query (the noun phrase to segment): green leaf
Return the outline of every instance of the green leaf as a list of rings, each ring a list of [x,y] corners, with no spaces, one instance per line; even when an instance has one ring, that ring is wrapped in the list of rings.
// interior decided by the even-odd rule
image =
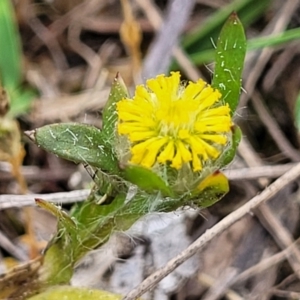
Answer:
[[[56,300],[60,299],[69,300],[80,300],[84,299],[93,300],[121,300],[122,296],[111,293],[106,291],[83,288],[74,287],[68,286],[57,286],[49,289],[39,294],[29,298],[29,300]]]
[[[226,149],[222,154],[220,159],[221,163],[221,165],[220,167],[222,168],[230,163],[234,158],[236,154],[237,148],[242,138],[242,132],[238,125],[234,125],[231,130],[232,130],[232,142],[230,148]]]
[[[117,159],[112,153],[110,146],[102,135],[100,130],[93,126],[76,123],[64,123],[60,124],[54,124],[45,126],[26,133],[37,145],[50,152],[55,154],[60,157],[78,163],[88,164],[92,166],[100,168],[105,171],[116,173],[119,171]]]
[[[53,215],[58,218],[58,221],[70,232],[75,230],[76,229],[76,225],[75,223],[65,211],[61,210],[61,208],[49,202],[39,198],[36,198],[35,201],[38,206],[46,210]]]
[[[246,49],[246,40],[243,27],[236,14],[234,12],[224,25],[222,29],[218,40],[216,52],[216,59],[214,75],[212,83],[213,87],[218,89],[223,95],[222,99],[227,103],[228,103],[231,109],[231,114],[233,114],[237,106],[241,89],[241,79]]]
[[[109,142],[114,143],[113,139],[117,120],[116,107],[116,103],[122,99],[128,97],[128,93],[124,82],[122,78],[118,73],[112,84],[112,85],[108,100],[104,108],[103,113],[103,124],[102,131],[104,135],[108,138]]]
[[[16,24],[13,6],[11,0],[0,0],[0,36],[1,44],[0,67],[1,78],[3,84],[8,90],[12,90],[20,84],[21,80],[21,48],[20,39]]]
[[[172,193],[173,194],[171,190],[166,184],[161,177],[160,177],[155,173],[150,170],[140,166],[131,165],[126,167],[126,168],[123,172],[123,177],[127,180],[136,185],[143,190],[149,193],[153,193],[155,191],[159,191],[161,192],[163,196],[172,196]]]
[[[210,15],[204,22],[198,25],[192,32],[185,35],[182,42],[184,48],[188,50],[191,49],[196,49],[200,47],[203,51],[203,41],[209,48],[212,46],[211,39],[213,36],[217,37],[218,32],[215,33],[216,29],[220,31],[222,26],[230,14],[234,11],[238,12],[249,5],[249,2],[251,5],[252,0],[234,0],[229,3]]]
[[[251,50],[261,49],[265,47],[273,47],[282,44],[294,41],[300,39],[300,28],[290,29],[285,31],[278,34],[273,34],[269,36],[259,37],[251,39],[247,41],[247,51],[253,51]],[[189,55],[190,60],[196,65],[207,64],[213,61],[215,54],[215,49],[212,48],[201,51],[196,52]]]
[[[10,110],[9,110],[8,114],[13,117],[18,115],[25,114],[30,108],[33,101],[36,97],[36,93],[31,89],[27,88],[18,88],[11,91],[9,91],[11,102]]]
[[[255,22],[266,10],[272,1],[268,0],[253,1],[251,0],[233,0],[208,16],[207,19],[200,23],[192,32],[188,33],[183,37],[182,44],[185,51],[195,65],[200,65],[206,63],[211,63],[214,59],[215,50],[212,41],[216,41],[222,26],[233,11],[237,12],[245,27],[246,27]],[[175,61],[170,69],[174,70],[178,70],[179,66]]]
[[[28,89],[20,88],[22,80],[22,52],[20,35],[18,31],[13,5],[11,0],[0,0],[0,38],[1,44],[0,67],[0,81],[7,91],[10,99],[10,109],[8,114],[13,117],[25,113],[30,107],[35,95],[32,90]]]

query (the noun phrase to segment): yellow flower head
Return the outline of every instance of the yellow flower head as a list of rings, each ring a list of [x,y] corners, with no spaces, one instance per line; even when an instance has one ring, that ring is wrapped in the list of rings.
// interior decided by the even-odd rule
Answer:
[[[118,123],[118,135],[125,135],[129,138],[131,157],[130,162],[139,165],[150,168],[157,164],[168,164],[171,168],[180,169],[185,164],[191,164],[194,172],[202,170],[204,163],[217,159],[228,142],[230,130],[232,124],[229,107],[220,101],[221,93],[200,79],[196,83],[190,82],[185,86],[180,83],[180,72],[172,72],[170,76],[159,75],[154,79],[147,80],[146,85],[137,85],[135,96],[131,99],[123,99],[117,103]]]

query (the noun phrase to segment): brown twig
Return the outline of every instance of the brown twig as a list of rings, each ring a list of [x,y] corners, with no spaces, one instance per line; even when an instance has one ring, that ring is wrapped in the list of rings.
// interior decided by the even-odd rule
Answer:
[[[200,273],[198,276],[198,280],[199,280],[201,284],[207,287],[211,287],[216,285],[216,280],[210,276],[206,274]],[[225,295],[228,300],[242,300],[243,298],[234,291],[230,289],[227,289],[225,293]]]
[[[282,132],[280,128],[276,122],[271,115],[268,109],[263,103],[262,97],[258,91],[253,91],[252,103],[262,122],[266,127],[275,142],[284,155],[285,155],[295,162],[300,162],[300,154],[291,144]]]
[[[34,124],[38,123],[42,123],[42,124],[59,120],[64,120],[64,118],[71,119],[78,115],[81,111],[82,112],[93,110],[97,110],[102,109],[105,104],[109,94],[109,88],[104,88],[100,90],[96,89],[88,90],[84,92],[74,95],[69,95],[53,98],[55,99],[47,99],[47,101],[43,101],[43,99],[36,104],[34,111],[32,114],[31,119]]]
[[[273,165],[265,165],[254,167],[247,168],[233,169],[228,169],[224,170],[224,173],[229,180],[233,181],[237,181],[251,179],[258,179],[263,177],[270,178],[277,178],[282,175],[296,165],[298,163],[287,163],[289,164]]]
[[[78,190],[69,192],[64,192],[48,194],[38,194],[16,195],[5,195],[7,194],[0,195],[0,210],[15,207],[31,206],[35,205],[34,198],[40,198],[44,200],[52,202],[56,204],[68,204],[85,200],[88,196],[91,191],[87,189],[82,190]]]
[[[294,247],[294,244],[284,250],[269,257],[261,261],[260,262],[244,271],[237,276],[232,283],[232,285],[235,285],[247,280],[252,277],[263,272],[264,271],[280,263],[285,260],[288,255],[293,251],[292,247]]]
[[[239,269],[235,268],[231,267],[224,270],[220,276],[216,279],[214,283],[205,294],[202,298],[204,300],[213,300],[220,299],[228,290],[228,286],[230,286],[232,281],[233,281],[237,274],[238,270]]]
[[[35,205],[34,198],[39,198],[59,204],[66,204],[84,201],[91,190],[85,189],[87,190],[79,190],[67,192],[46,194],[38,194],[20,195],[6,194],[0,195],[0,210],[15,207],[20,207],[32,205]],[[268,166],[226,170],[224,172],[226,176],[229,180],[235,180],[256,179],[262,177],[277,178],[298,164],[292,163],[291,164]],[[23,174],[26,179],[35,180],[50,177],[49,173],[50,171],[54,179],[65,178],[71,174],[71,170],[65,170],[64,173],[55,174],[53,170],[40,170],[39,168],[23,166],[22,171]],[[6,179],[12,178],[10,177]]]
[[[254,58],[255,62],[253,62],[253,59],[249,59],[246,64],[246,69],[250,70],[243,73],[250,73],[246,77],[247,79],[244,87],[247,93],[242,94],[240,100],[239,107],[246,107],[247,103],[255,89],[256,84],[262,72],[274,51],[274,48],[265,48],[259,53],[257,58]],[[287,0],[284,5],[278,12],[265,30],[264,29],[263,35],[268,35],[277,33],[282,32],[290,21],[292,15],[296,10],[296,9],[299,4],[299,0]]]
[[[300,51],[299,42],[297,41],[286,46],[283,52],[284,53],[280,53],[276,61],[271,67],[268,71],[263,80],[263,89],[266,91],[270,91],[283,71],[299,52]]]
[[[92,13],[96,13],[106,5],[106,2],[99,2],[99,0],[85,0],[85,1],[76,6],[61,17],[56,20],[48,27],[51,34],[52,38],[56,37],[62,34],[70,24],[70,23],[75,22],[81,21],[86,16]],[[37,51],[41,47],[42,43],[40,43],[40,39],[33,38],[32,43],[34,46],[34,50]]]
[[[276,289],[272,289],[270,292],[272,295],[284,298],[285,299],[300,299],[300,294],[299,292],[287,291],[280,290]]]
[[[86,61],[91,69],[94,65],[98,68],[97,66],[102,64],[100,59],[96,53],[89,47],[84,43],[81,42],[80,37],[82,29],[81,24],[76,22],[74,22],[70,24],[68,32],[68,41],[71,48]]]
[[[199,77],[203,77],[184,52],[181,47],[177,46],[178,45],[173,45],[172,50],[173,55],[182,69],[183,69],[188,78],[194,81],[198,80]],[[142,9],[149,21],[155,30],[155,31],[159,31],[161,27],[163,22],[161,13],[159,10],[151,0],[135,0],[136,2]],[[159,57],[164,59],[165,55],[164,54]],[[149,62],[148,64],[151,65],[150,59],[152,58],[148,58]],[[148,68],[145,65],[144,68]]]
[[[290,246],[290,255],[286,256],[295,274],[300,278],[300,253],[297,247],[295,246],[293,237],[290,233],[281,223],[278,219],[272,212],[270,208],[266,204],[262,204],[258,209],[255,209],[255,213],[258,218],[260,222],[268,231],[281,249],[285,249]]]
[[[225,231],[229,227],[236,222],[252,211],[254,208],[268,200],[288,184],[296,179],[300,174],[300,164],[297,164],[296,166],[287,172],[268,187],[260,194],[251,199],[251,200],[238,209],[227,216],[218,223],[215,226],[208,230],[199,238],[180,254],[171,260],[162,268],[155,272],[129,293],[123,298],[124,300],[135,299],[143,294],[147,291],[150,290],[175,269],[189,258],[196,254],[201,249],[210,241],[215,237]]]
[[[293,244],[294,241],[289,232],[274,215],[271,211],[267,204],[263,204],[254,210],[254,211],[259,220],[264,227],[271,235],[277,243],[280,248],[283,249]],[[246,163],[250,166],[262,166],[263,164],[262,162],[250,145],[246,143],[242,146],[244,150],[238,149],[245,159]],[[300,278],[300,254],[297,248],[295,246],[292,250],[292,255],[288,259],[291,266],[295,272]],[[263,182],[260,178],[259,182],[263,188],[268,180],[265,178]],[[243,143],[247,142],[244,138]],[[276,228],[276,230],[273,229]]]
[[[20,261],[24,261],[24,262],[28,260],[28,256],[24,253],[24,251],[15,245],[9,238],[5,236],[3,232],[0,231],[0,245],[2,249],[4,249],[14,257]]]
[[[240,143],[239,146],[238,151],[239,155],[243,158],[247,165],[251,167],[259,167],[264,165],[262,160],[261,159],[254,150],[251,145],[246,138],[243,138]],[[259,184],[263,187],[266,186],[269,182],[270,181],[266,178],[261,178],[258,180]]]
[[[28,22],[29,25],[36,35],[47,47],[48,48],[51,55],[56,66],[59,70],[66,70],[68,67],[68,63],[66,58],[54,34],[46,27],[45,27],[39,19],[35,17],[31,17]]]

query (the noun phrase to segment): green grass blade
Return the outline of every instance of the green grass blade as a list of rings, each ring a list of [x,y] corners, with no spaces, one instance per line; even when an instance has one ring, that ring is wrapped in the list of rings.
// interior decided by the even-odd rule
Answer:
[[[209,35],[211,36],[211,32],[216,28],[222,26],[228,17],[233,11],[237,12],[253,0],[236,0],[231,3],[213,14],[200,26],[196,30],[191,33],[186,35],[183,39],[182,44],[185,49],[186,49],[201,41],[204,38]]]
[[[0,0],[0,38],[1,44],[0,67],[0,76],[1,84],[4,86],[8,93],[10,98],[10,108],[8,115],[12,117],[25,113],[29,109],[32,102],[35,97],[35,92],[29,88],[24,88],[21,86],[22,80],[22,54],[21,41],[15,18],[14,9],[11,0]]]
[[[16,88],[11,91],[10,92],[11,104],[10,109],[8,113],[8,115],[12,117],[17,116],[18,116],[25,113],[30,107],[33,100],[35,99],[36,95],[35,91],[29,88],[26,89],[21,87],[22,88]]]
[[[247,44],[247,51],[257,50],[266,47],[272,47],[282,44],[294,41],[300,39],[300,28],[294,28],[296,29],[291,29],[279,34],[264,37],[254,38],[252,40],[248,40]],[[215,49],[212,48],[207,50],[200,52],[192,54],[189,56],[191,60],[194,64],[199,65],[212,62],[214,58],[215,53]]]
[[[197,53],[212,47],[212,43],[211,40],[217,39],[219,33],[223,25],[233,11],[237,13],[244,26],[247,27],[258,19],[266,10],[266,9],[270,4],[271,0],[260,0],[259,2],[255,1],[247,0],[236,0],[228,4],[209,16],[206,21],[201,24],[192,32],[185,35],[182,40],[182,45],[187,53]]]
[[[0,67],[0,73],[3,86],[10,91],[14,90],[21,82],[21,46],[20,39],[18,31],[16,24],[14,12],[11,0],[0,0],[0,36],[1,44]]]
[[[272,35],[265,37],[261,37],[253,39],[248,42],[248,45],[247,50],[253,50],[262,48],[267,47],[274,46],[300,39],[300,28],[294,28],[296,29],[291,29],[281,33],[280,34]]]
[[[233,11],[237,12],[241,21],[246,28],[254,22],[264,13],[271,2],[270,0],[250,1],[252,0],[235,0],[223,7],[214,13],[213,13],[201,24],[192,32],[185,35],[182,40],[182,45],[185,51],[192,59],[192,60],[198,64],[204,63],[212,61],[214,56],[213,45],[213,41],[217,40],[217,38],[222,26]],[[172,70],[178,70],[180,66],[175,61],[170,68]]]

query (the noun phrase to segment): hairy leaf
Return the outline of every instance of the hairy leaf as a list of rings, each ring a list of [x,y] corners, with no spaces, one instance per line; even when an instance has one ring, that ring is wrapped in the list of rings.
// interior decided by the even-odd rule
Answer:
[[[173,195],[171,190],[166,184],[161,177],[160,178],[157,174],[150,170],[140,166],[127,166],[125,170],[124,171],[124,178],[129,181],[136,185],[140,188],[150,193],[152,193],[155,191],[159,191],[165,196],[169,196]]]
[[[212,86],[217,89],[222,93],[223,99],[226,103],[228,103],[231,109],[231,114],[233,114],[237,106],[241,89],[241,79],[246,49],[246,41],[243,26],[234,12],[229,18],[223,27],[220,34],[217,45],[216,53],[214,77],[213,76]]]
[[[107,137],[109,142],[112,143],[114,142],[114,133],[117,120],[116,105],[117,102],[124,98],[129,96],[128,95],[127,90],[122,78],[118,73],[117,75],[112,84],[112,85],[108,100],[104,108],[103,113],[103,134]]]
[[[118,170],[118,166],[117,161],[111,150],[110,146],[107,141],[96,127],[84,124],[74,123],[64,123],[58,124],[46,125],[31,132],[27,132],[27,134],[37,145],[50,152],[55,154],[60,157],[78,163],[88,164],[89,165],[100,168],[103,170],[116,173]]]

